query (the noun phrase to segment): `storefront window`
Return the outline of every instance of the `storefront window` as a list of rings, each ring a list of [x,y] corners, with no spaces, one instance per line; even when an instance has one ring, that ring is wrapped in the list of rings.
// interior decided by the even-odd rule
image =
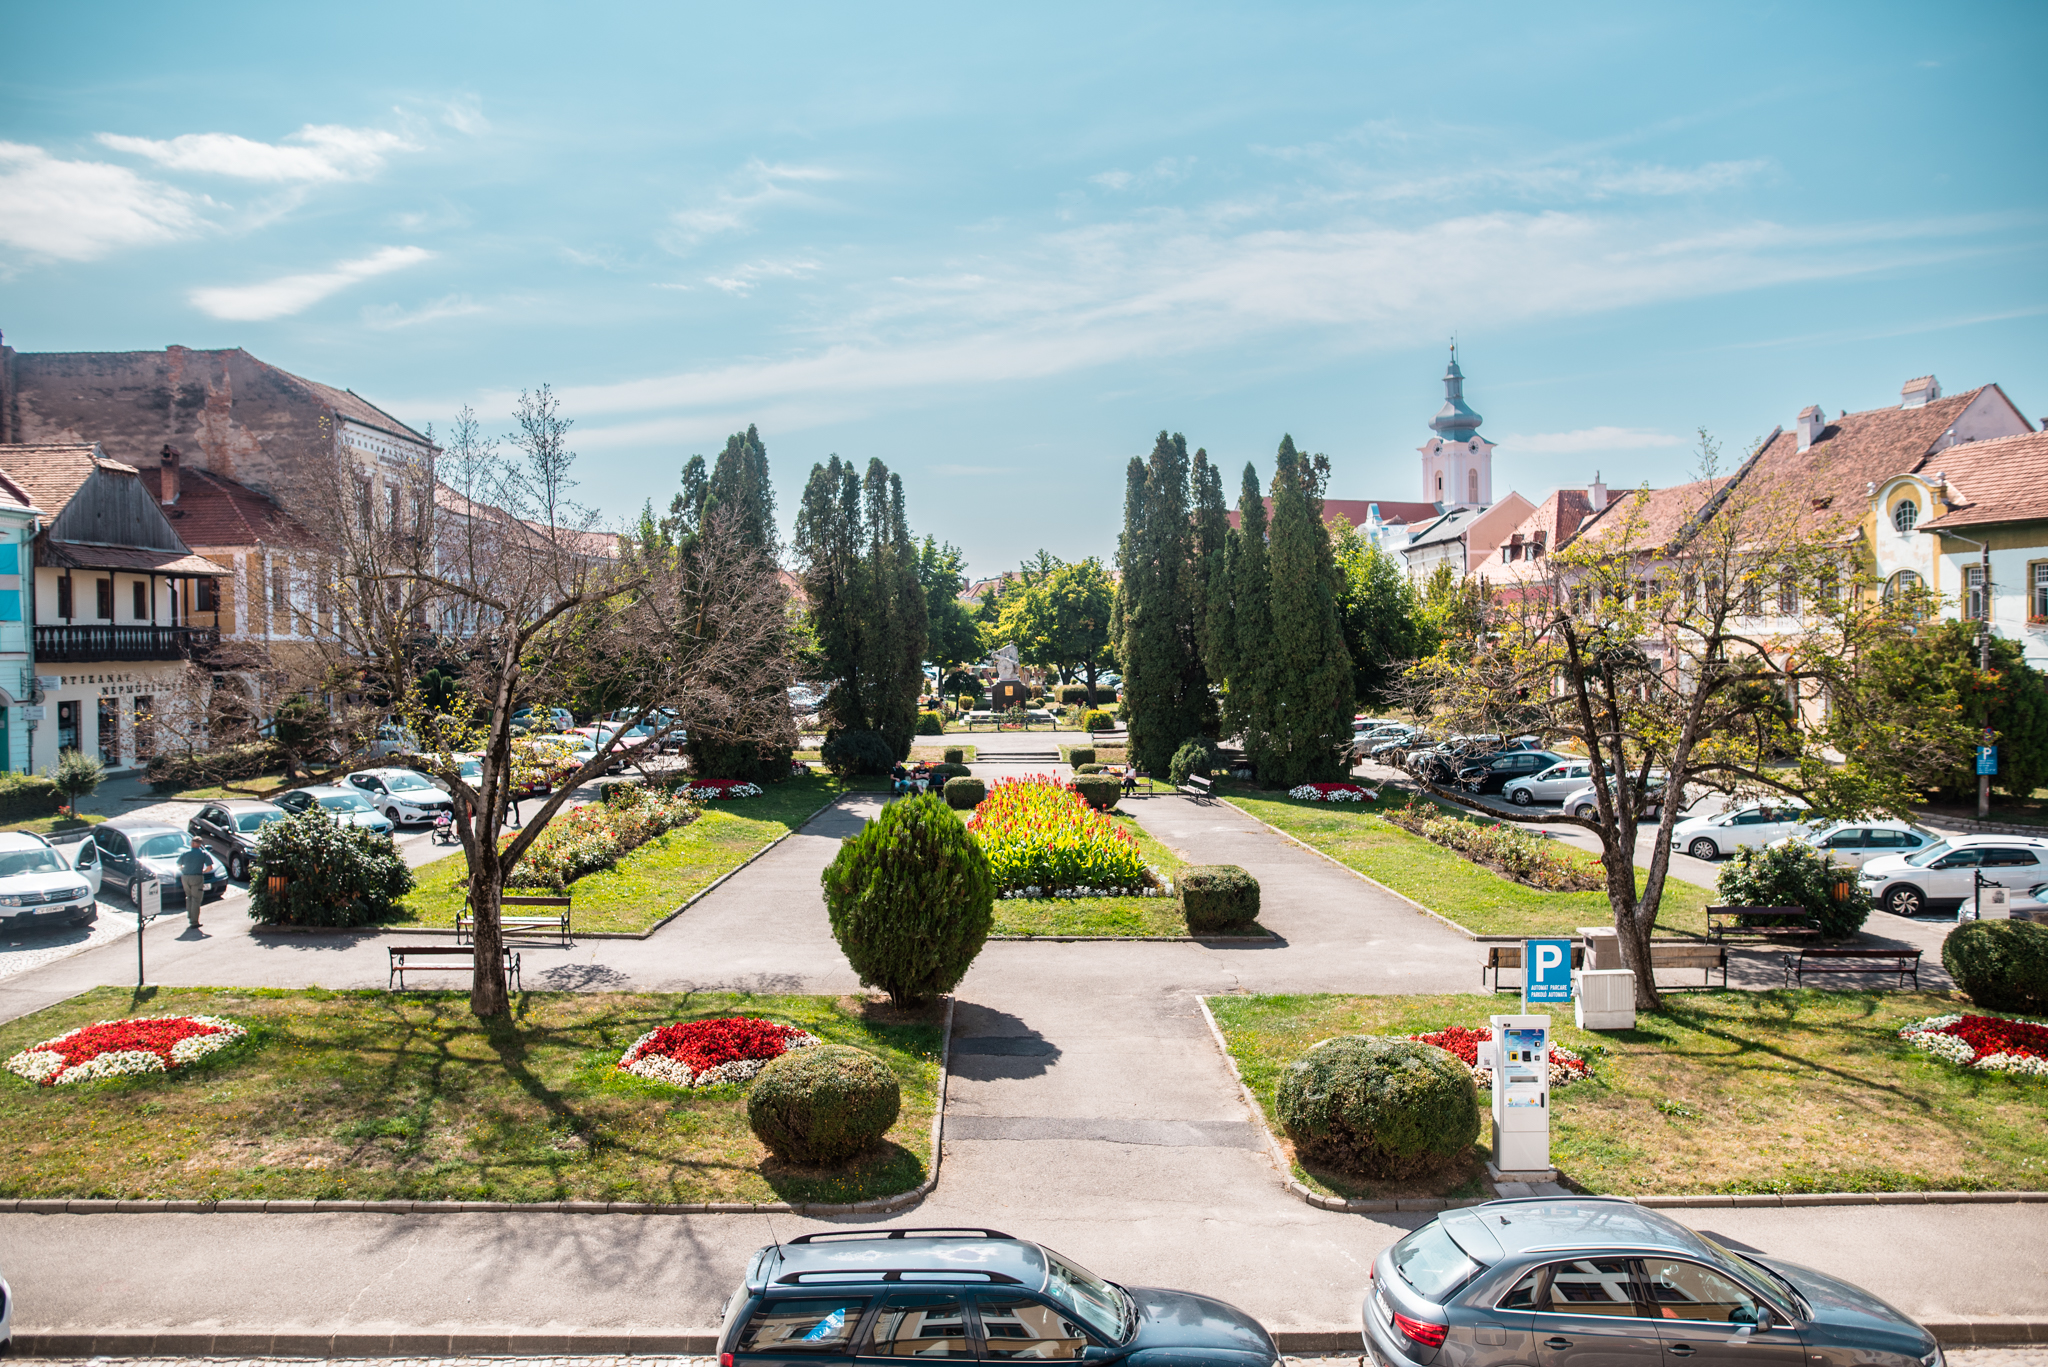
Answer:
[[[58,724],[58,744],[60,750],[76,750],[80,748],[80,724],[81,702],[73,701],[59,701],[57,710]]]
[[[97,723],[99,756],[101,763],[110,767],[120,764],[119,725],[119,705],[117,699],[104,697],[98,700],[98,714]]]

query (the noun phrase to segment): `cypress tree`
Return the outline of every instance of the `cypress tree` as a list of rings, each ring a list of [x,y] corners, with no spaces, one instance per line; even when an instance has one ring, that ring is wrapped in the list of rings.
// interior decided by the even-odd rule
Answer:
[[[1248,461],[1242,473],[1238,506],[1241,524],[1231,537],[1225,578],[1233,631],[1226,687],[1226,730],[1242,737],[1246,757],[1263,771],[1271,722],[1271,698],[1274,664],[1271,653],[1272,613],[1267,510],[1255,467]]]
[[[1289,437],[1284,437],[1276,458],[1270,550],[1271,649],[1264,653],[1270,662],[1269,726],[1260,773],[1263,782],[1287,787],[1340,775],[1337,747],[1349,739],[1353,700],[1351,661],[1338,611],[1340,591],[1330,539],[1322,521],[1321,486],[1328,462],[1299,455]]]
[[[1207,673],[1201,660],[1196,624],[1200,591],[1190,499],[1191,467],[1184,437],[1161,431],[1149,462],[1133,461],[1128,473],[1125,529],[1119,552],[1125,583],[1120,601],[1126,698],[1124,711],[1129,725],[1131,759],[1140,770],[1161,776],[1168,772],[1174,751],[1188,739],[1200,737],[1209,711]]]
[[[1208,461],[1205,450],[1198,449],[1194,458],[1195,552],[1198,569],[1198,635],[1201,657],[1211,682],[1220,687],[1232,672],[1233,638],[1228,572],[1230,530],[1218,469]]]

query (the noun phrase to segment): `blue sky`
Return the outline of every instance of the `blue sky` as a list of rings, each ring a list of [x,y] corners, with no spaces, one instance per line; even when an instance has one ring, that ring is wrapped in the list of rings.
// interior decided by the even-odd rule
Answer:
[[[1526,5],[1465,4],[929,6],[44,6],[11,10],[0,66],[0,330],[22,351],[235,346],[440,428],[463,402],[502,427],[519,388],[551,382],[576,420],[582,496],[615,519],[668,500],[682,461],[754,421],[767,441],[786,520],[814,460],[879,456],[904,475],[915,529],[961,543],[983,573],[1044,547],[1067,558],[1113,551],[1125,461],[1171,427],[1230,467],[1270,461],[1282,432],[1334,460],[1333,497],[1414,499],[1447,338],[1455,331],[1502,490],[1683,479],[1698,426],[1738,448],[1811,403],[1854,410],[1895,402],[1903,380],[1932,370],[1950,392],[1996,379],[2032,418],[2048,413],[2048,82],[2040,73],[2048,10],[2039,4]]]

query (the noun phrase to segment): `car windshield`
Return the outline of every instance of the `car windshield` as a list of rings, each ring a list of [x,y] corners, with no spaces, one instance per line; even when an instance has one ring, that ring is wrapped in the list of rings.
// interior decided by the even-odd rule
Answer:
[[[1479,1265],[1469,1258],[1438,1221],[1432,1221],[1397,1244],[1391,1254],[1393,1265],[1405,1282],[1424,1298],[1440,1302],[1479,1270]]]
[[[1729,1248],[1706,1235],[1699,1235],[1703,1242],[1731,1269],[1765,1286],[1775,1286],[1796,1302],[1804,1318],[1811,1318],[1811,1310],[1804,1297],[1789,1280],[1768,1267]]]
[[[433,789],[433,785],[419,774],[410,771],[390,776],[386,781],[388,789],[393,792],[428,790]]]
[[[318,798],[319,805],[327,810],[352,812],[374,810],[365,799],[351,793],[342,793]]]
[[[1944,840],[1914,854],[1906,856],[1907,862],[1915,867],[1924,867],[1951,850],[1950,844]]]
[[[29,849],[0,852],[0,877],[65,871],[65,866],[50,849],[38,847]]]
[[[148,837],[141,841],[138,850],[138,855],[142,857],[168,857],[177,855],[187,848],[189,843],[187,836],[176,833],[165,833]]]
[[[481,760],[469,760],[461,763],[457,768],[458,777],[466,781],[475,781],[480,779],[481,773]]]
[[[1119,1290],[1096,1276],[1048,1251],[1046,1255],[1048,1279],[1044,1290],[1072,1314],[1085,1322],[1112,1342],[1121,1343],[1125,1336],[1127,1300]]]
[[[245,833],[259,831],[264,825],[282,818],[283,813],[275,811],[239,813],[236,818],[236,829]]]

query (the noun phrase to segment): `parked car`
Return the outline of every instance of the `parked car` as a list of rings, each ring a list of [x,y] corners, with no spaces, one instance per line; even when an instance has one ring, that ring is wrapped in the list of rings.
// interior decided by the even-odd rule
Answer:
[[[1979,881],[2024,892],[2048,880],[2048,840],[1992,834],[1958,836],[1938,841],[1912,854],[1891,854],[1870,858],[1862,867],[1858,883],[1874,905],[1900,917],[1954,911],[1975,896]]]
[[[394,824],[373,806],[365,794],[348,787],[329,785],[320,785],[291,790],[277,797],[276,804],[287,811],[297,814],[317,806],[341,824],[365,827],[380,834],[391,835]]]
[[[397,754],[410,754],[418,752],[420,747],[416,737],[408,728],[393,722],[379,726],[368,747],[368,753],[376,758]]]
[[[187,828],[194,843],[204,845],[224,861],[228,878],[237,881],[245,880],[260,832],[264,826],[287,816],[286,810],[272,803],[254,800],[208,802],[191,818]]]
[[[1561,806],[1565,813],[1587,820],[1597,818],[1598,810],[1596,791],[1589,779],[1562,798]],[[1641,820],[1660,820],[1662,815],[1663,793],[1666,783],[1665,775],[1654,771],[1647,777],[1645,797],[1638,809]]]
[[[412,823],[431,823],[443,814],[453,815],[453,803],[449,796],[418,771],[407,768],[385,768],[352,772],[345,776],[345,782],[363,795],[397,827]]]
[[[1943,1367],[1935,1336],[1883,1300],[1845,1281],[1761,1254],[1737,1251],[1660,1213],[1617,1198],[1536,1198],[1495,1201],[1440,1216],[1377,1255],[1361,1313],[1371,1362],[1383,1367],[1417,1367],[1437,1361],[1465,1367],[1498,1367],[1540,1361],[1547,1367],[1599,1367],[1603,1364],[1672,1362],[1699,1356],[1703,1364],[1800,1367],[1811,1361]]]
[[[90,838],[88,831],[78,831],[67,835],[61,835],[50,841],[51,847],[66,864],[84,878],[96,899],[100,893],[103,877],[103,865],[98,847]]]
[[[11,1322],[13,1306],[13,1299],[11,1289],[4,1276],[0,1276],[0,1355],[4,1355],[11,1351]]]
[[[42,836],[25,832],[0,832],[0,923],[13,930],[50,925],[90,925],[97,919],[93,885]]]
[[[1686,819],[1674,828],[1670,846],[1701,860],[1714,860],[1732,853],[1737,848],[1767,844],[1811,825],[1807,805],[1798,799],[1783,798],[1748,802],[1724,812]]]
[[[1438,744],[1437,739],[1424,731],[1418,730],[1403,736],[1398,736],[1375,743],[1367,751],[1366,758],[1375,762],[1396,766],[1404,765],[1409,754]]]
[[[140,888],[151,877],[159,883],[163,902],[184,901],[178,858],[194,845],[188,833],[164,822],[140,817],[119,817],[94,827],[91,837],[98,848],[104,868],[103,877],[120,888],[132,905],[140,905]],[[210,853],[202,900],[211,900],[225,892],[228,872],[220,859]]]
[[[1508,782],[1518,778],[1529,778],[1562,763],[1565,757],[1542,750],[1513,749],[1488,756],[1460,771],[1458,778],[1460,784],[1470,791],[1481,794],[1500,792]]]
[[[473,787],[481,781],[482,763],[480,755],[471,754],[456,754],[451,756],[458,774],[462,780]],[[452,792],[451,784],[438,775],[428,775],[429,781],[444,792]]]
[[[510,720],[510,725],[517,734],[567,731],[576,724],[573,714],[567,708],[529,707],[516,711]]]
[[[717,1349],[722,1367],[778,1367],[823,1355],[829,1360],[988,1359],[1164,1363],[1179,1367],[1269,1367],[1279,1359],[1272,1337],[1256,1319],[1226,1302],[1186,1292],[1121,1286],[1103,1279],[1043,1246],[990,1230],[914,1229],[824,1230],[759,1249],[727,1304]]]
[[[1813,830],[1804,830],[1769,843],[1775,846],[1797,842],[1827,854],[1837,865],[1859,868],[1872,859],[1888,855],[1902,855],[1920,850],[1940,840],[1940,836],[1907,823],[1893,820],[1859,820],[1851,822],[1838,822]]]
[[[1519,806],[1562,801],[1573,792],[1588,785],[1591,775],[1590,760],[1563,760],[1535,774],[1510,779],[1501,788],[1502,795]]]

